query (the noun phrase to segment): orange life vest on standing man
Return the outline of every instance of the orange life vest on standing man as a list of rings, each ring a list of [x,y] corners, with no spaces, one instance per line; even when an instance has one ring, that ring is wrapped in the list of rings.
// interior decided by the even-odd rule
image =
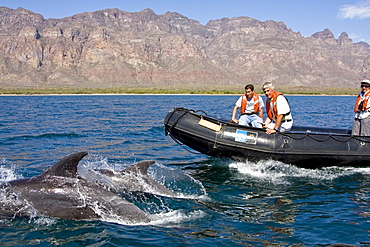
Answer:
[[[364,111],[368,110],[367,106],[370,96],[370,90],[366,92],[362,98],[360,93],[356,99],[356,103],[354,108],[354,112],[357,113],[359,112],[357,111]]]

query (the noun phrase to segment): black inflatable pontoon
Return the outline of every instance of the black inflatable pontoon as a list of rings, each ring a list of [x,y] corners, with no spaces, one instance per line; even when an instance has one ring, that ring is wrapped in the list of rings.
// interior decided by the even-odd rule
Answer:
[[[336,129],[309,127],[293,127],[291,131],[287,132],[280,132],[269,135],[262,129],[239,125],[222,119],[209,116],[202,111],[195,111],[182,108],[175,108],[166,115],[164,122],[166,134],[170,135],[174,140],[180,144],[184,144],[193,149],[207,155],[217,157],[229,157],[238,160],[247,159],[251,161],[255,161],[263,159],[271,159],[280,161],[285,163],[307,168],[315,168],[331,166],[341,166],[364,167],[370,166],[370,137],[358,136],[352,136],[350,130],[344,129]]]

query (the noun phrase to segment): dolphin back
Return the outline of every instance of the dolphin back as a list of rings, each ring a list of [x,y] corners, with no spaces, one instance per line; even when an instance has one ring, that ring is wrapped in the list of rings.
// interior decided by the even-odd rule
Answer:
[[[126,185],[125,186],[126,191],[139,191],[143,192],[152,193],[164,196],[174,197],[175,193],[170,190],[150,177],[147,172],[150,166],[155,163],[155,161],[149,160],[145,160],[134,164],[119,172],[124,178],[127,174],[134,175],[130,177],[132,181],[128,180],[121,183]]]
[[[136,173],[140,172],[143,175],[147,175],[147,171],[149,167],[150,166],[155,163],[155,161],[149,160],[145,160],[134,164],[128,167],[122,171],[120,172],[123,173]]]
[[[88,153],[84,151],[82,152],[77,152],[69,155],[63,158],[53,166],[46,171],[44,173],[40,175],[41,177],[46,176],[57,176],[75,178],[77,177],[77,166],[82,158],[86,156]]]

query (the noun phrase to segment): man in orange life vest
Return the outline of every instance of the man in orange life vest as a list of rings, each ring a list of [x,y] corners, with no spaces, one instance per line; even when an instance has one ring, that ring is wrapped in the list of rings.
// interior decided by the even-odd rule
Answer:
[[[266,128],[266,133],[269,134],[275,133],[278,131],[285,132],[283,131],[288,131],[292,128],[293,122],[292,114],[291,113],[289,104],[287,100],[283,95],[283,94],[274,90],[274,87],[271,82],[267,82],[263,84],[262,88],[267,98],[266,103],[266,111],[268,116],[263,124],[263,127]]]
[[[232,115],[232,121],[241,125],[248,125],[253,127],[262,128],[263,116],[263,110],[264,104],[262,98],[258,94],[254,93],[254,86],[250,84],[245,86],[245,91],[246,93],[239,98],[234,107]],[[241,115],[238,121],[236,118],[237,109],[241,107]]]
[[[369,136],[370,136],[370,99],[369,101],[370,95],[370,81],[368,80],[362,80],[361,83],[361,91],[357,98],[356,103],[354,108],[354,112],[356,113],[352,129],[352,135]]]

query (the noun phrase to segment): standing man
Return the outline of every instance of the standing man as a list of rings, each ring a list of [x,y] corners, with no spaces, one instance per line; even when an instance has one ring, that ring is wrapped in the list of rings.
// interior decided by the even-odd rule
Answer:
[[[232,121],[241,125],[247,125],[258,128],[262,128],[263,116],[263,110],[264,104],[262,98],[258,94],[254,93],[254,86],[250,84],[245,86],[245,94],[241,96],[236,103],[233,109],[232,117]],[[241,114],[239,120],[236,119],[237,109],[241,108],[240,112]]]
[[[268,134],[276,133],[278,131],[284,132],[285,131],[289,131],[292,127],[293,123],[292,114],[291,115],[289,104],[287,100],[283,95],[283,94],[274,90],[274,87],[271,82],[267,82],[263,84],[262,88],[267,98],[266,103],[266,111],[268,116],[264,122],[263,127],[267,129],[266,132]]]
[[[361,89],[362,89],[357,98],[356,103],[354,108],[354,112],[356,113],[352,129],[352,135],[369,136],[370,136],[370,102],[369,97],[370,99],[370,81],[368,80],[362,80],[361,83]]]

